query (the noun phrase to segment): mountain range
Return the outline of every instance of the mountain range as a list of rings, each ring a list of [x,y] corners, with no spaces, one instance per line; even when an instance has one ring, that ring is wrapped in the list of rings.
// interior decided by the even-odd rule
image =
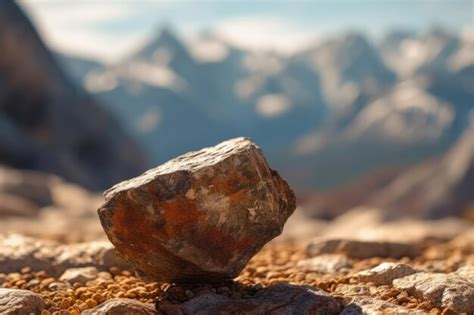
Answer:
[[[468,126],[467,116],[474,106],[474,42],[472,38],[454,35],[438,28],[424,34],[394,31],[375,43],[362,34],[350,33],[334,36],[294,55],[286,56],[274,52],[248,51],[233,46],[209,31],[193,42],[185,42],[169,28],[163,28],[145,45],[116,64],[107,66],[68,56],[59,56],[59,60],[71,77],[77,80],[125,125],[127,129],[146,150],[153,164],[160,163],[186,151],[214,144],[229,137],[241,135],[250,137],[261,145],[271,162],[298,188],[329,189],[381,167],[409,165],[443,153],[461,136]],[[88,65],[79,68],[78,63]]]

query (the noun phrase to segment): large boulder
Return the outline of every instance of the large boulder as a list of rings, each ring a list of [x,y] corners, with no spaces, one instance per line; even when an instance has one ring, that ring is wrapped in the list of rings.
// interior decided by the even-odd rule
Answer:
[[[152,279],[175,281],[206,281],[236,277],[248,261],[266,243],[281,233],[285,222],[295,209],[295,196],[285,181],[268,166],[260,149],[247,138],[236,138],[212,147],[188,153],[148,171],[140,176],[116,185],[105,193],[106,202],[98,211],[103,226],[110,240],[124,258],[133,263],[142,274]]]

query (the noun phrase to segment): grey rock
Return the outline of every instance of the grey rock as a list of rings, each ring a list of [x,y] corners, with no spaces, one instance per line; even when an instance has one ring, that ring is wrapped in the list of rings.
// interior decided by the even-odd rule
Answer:
[[[110,299],[94,308],[86,310],[81,314],[85,315],[154,315],[158,314],[155,309],[154,305],[142,303],[135,300],[122,298],[118,298],[114,299]]]
[[[179,282],[183,281],[220,280],[236,277],[250,259],[269,241],[280,234],[286,221],[295,209],[295,195],[278,173],[269,167],[259,147],[247,138],[235,138],[196,152],[190,152],[148,171],[140,176],[118,184],[104,193],[106,201],[98,211],[105,232],[120,254],[129,261],[145,276],[151,279]]]
[[[370,288],[372,287],[362,284],[338,284],[334,292],[335,294],[340,295],[345,297],[358,296],[368,296],[372,294],[372,289],[376,289],[374,287]]]
[[[321,290],[305,286],[298,286],[279,284],[257,292],[255,296],[247,299],[237,300],[233,300],[225,296],[216,294],[202,294],[182,304],[180,309],[186,314],[207,315],[216,314],[246,314],[250,315],[263,314],[322,314],[339,314],[341,308],[337,300],[328,294]]]
[[[377,286],[384,285],[390,285],[394,279],[400,278],[416,273],[416,271],[411,267],[407,265],[399,263],[389,262],[385,262],[373,268],[368,270],[364,270],[356,274],[355,277],[358,281],[368,283],[366,282],[370,282]]]
[[[65,271],[61,276],[59,279],[66,282],[71,283],[69,284],[79,283],[83,285],[88,281],[95,279],[98,277],[98,271],[96,267],[84,267],[80,268],[70,268],[66,270]]]
[[[423,273],[414,274],[406,277],[394,280],[393,285],[395,288],[408,291],[410,295],[429,301],[435,306],[448,308],[459,313],[470,313],[474,312],[474,283],[469,281],[458,274],[454,273],[447,274],[437,273]]]
[[[365,241],[348,239],[316,239],[308,244],[306,251],[307,251],[308,256],[312,257],[323,254],[343,254],[349,257],[361,259],[376,257],[391,257],[395,258],[408,257],[416,257],[420,252],[419,248],[415,244],[394,242]]]
[[[34,270],[43,270],[53,276],[59,277],[66,269],[80,267],[93,266],[100,270],[105,270],[112,266],[116,266],[122,268],[130,267],[127,263],[117,256],[113,247],[109,242],[90,242],[74,244],[62,244],[52,241],[39,240],[32,238],[16,234],[5,236],[0,235],[0,272],[5,273],[17,272],[25,266],[29,266]]]
[[[385,314],[414,315],[423,315],[427,313],[419,310],[409,309],[402,306],[398,305],[385,301],[376,299],[372,297],[366,296],[359,296],[348,299],[345,303],[346,305],[339,315],[351,315],[374,314]]]
[[[466,279],[466,280],[471,282],[474,283],[474,266],[470,265],[466,265],[459,268],[455,271],[455,274],[459,275],[462,278]]]
[[[0,217],[8,217],[12,216],[19,217],[33,217],[37,214],[39,209],[32,203],[29,201],[19,197],[10,195],[8,194],[0,193]]]
[[[50,187],[52,182],[59,180],[55,176],[39,172],[22,170],[17,170],[5,167],[0,167],[0,193],[18,198],[27,201],[35,207],[44,207],[53,204],[53,199],[52,192]]]
[[[10,289],[0,288],[0,314],[5,315],[21,315],[38,314],[45,308],[45,304],[41,296],[37,294],[27,290]]]
[[[335,273],[348,268],[352,267],[350,260],[345,255],[333,254],[324,254],[315,257],[299,261],[297,265],[299,269],[300,268],[306,271],[310,271],[324,273]]]

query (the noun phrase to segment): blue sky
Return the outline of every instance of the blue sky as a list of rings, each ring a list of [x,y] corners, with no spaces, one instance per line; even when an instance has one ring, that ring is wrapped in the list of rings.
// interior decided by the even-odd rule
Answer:
[[[317,1],[148,1],[105,0],[99,1],[35,0],[24,0],[19,2],[30,16],[49,45],[60,51],[97,58],[110,62],[118,59],[145,41],[163,25],[168,25],[175,29],[179,35],[190,41],[204,31],[212,30],[236,45],[254,49],[273,49],[290,52],[328,36],[347,31],[358,31],[367,33],[373,37],[378,37],[391,30],[398,29],[423,32],[434,26],[443,26],[454,32],[472,32],[474,21],[474,1],[443,1],[439,0],[425,1],[408,0],[388,1],[373,0]]]

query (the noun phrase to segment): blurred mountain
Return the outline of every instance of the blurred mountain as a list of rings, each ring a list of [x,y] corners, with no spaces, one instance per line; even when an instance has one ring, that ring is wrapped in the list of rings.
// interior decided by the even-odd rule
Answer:
[[[56,61],[65,71],[68,76],[73,80],[81,83],[87,74],[93,71],[99,71],[103,69],[104,65],[97,61],[90,59],[85,58],[78,56],[72,56],[57,52],[53,54],[56,60]]]
[[[387,217],[396,218],[407,216],[415,216],[432,219],[453,215],[471,217],[474,209],[474,114],[471,114],[470,125],[446,153],[439,157],[435,157],[419,163],[413,166],[400,168],[385,168],[370,173],[350,183],[327,192],[308,192],[300,198],[301,205],[309,215],[332,218],[350,209],[360,205],[375,207],[384,210]]]
[[[377,169],[390,166],[405,167],[441,154],[453,145],[468,126],[468,116],[473,107],[474,91],[474,75],[473,40],[436,29],[424,34],[393,32],[375,44],[362,34],[350,33],[333,37],[292,56],[282,56],[275,52],[248,51],[234,47],[209,31],[192,41],[184,42],[170,28],[163,28],[147,44],[117,64],[89,71],[80,80],[107,108],[116,113],[128,129],[147,149],[154,163],[159,163],[188,150],[215,143],[224,138],[236,135],[250,136],[261,145],[273,165],[285,175],[295,187],[328,189]]]
[[[144,157],[135,142],[125,134],[115,119],[92,99],[81,87],[66,76],[44,44],[27,18],[14,1],[0,1],[0,162],[19,168],[39,170],[59,174],[65,178],[93,189],[102,189],[122,179],[135,175],[144,168]]]

